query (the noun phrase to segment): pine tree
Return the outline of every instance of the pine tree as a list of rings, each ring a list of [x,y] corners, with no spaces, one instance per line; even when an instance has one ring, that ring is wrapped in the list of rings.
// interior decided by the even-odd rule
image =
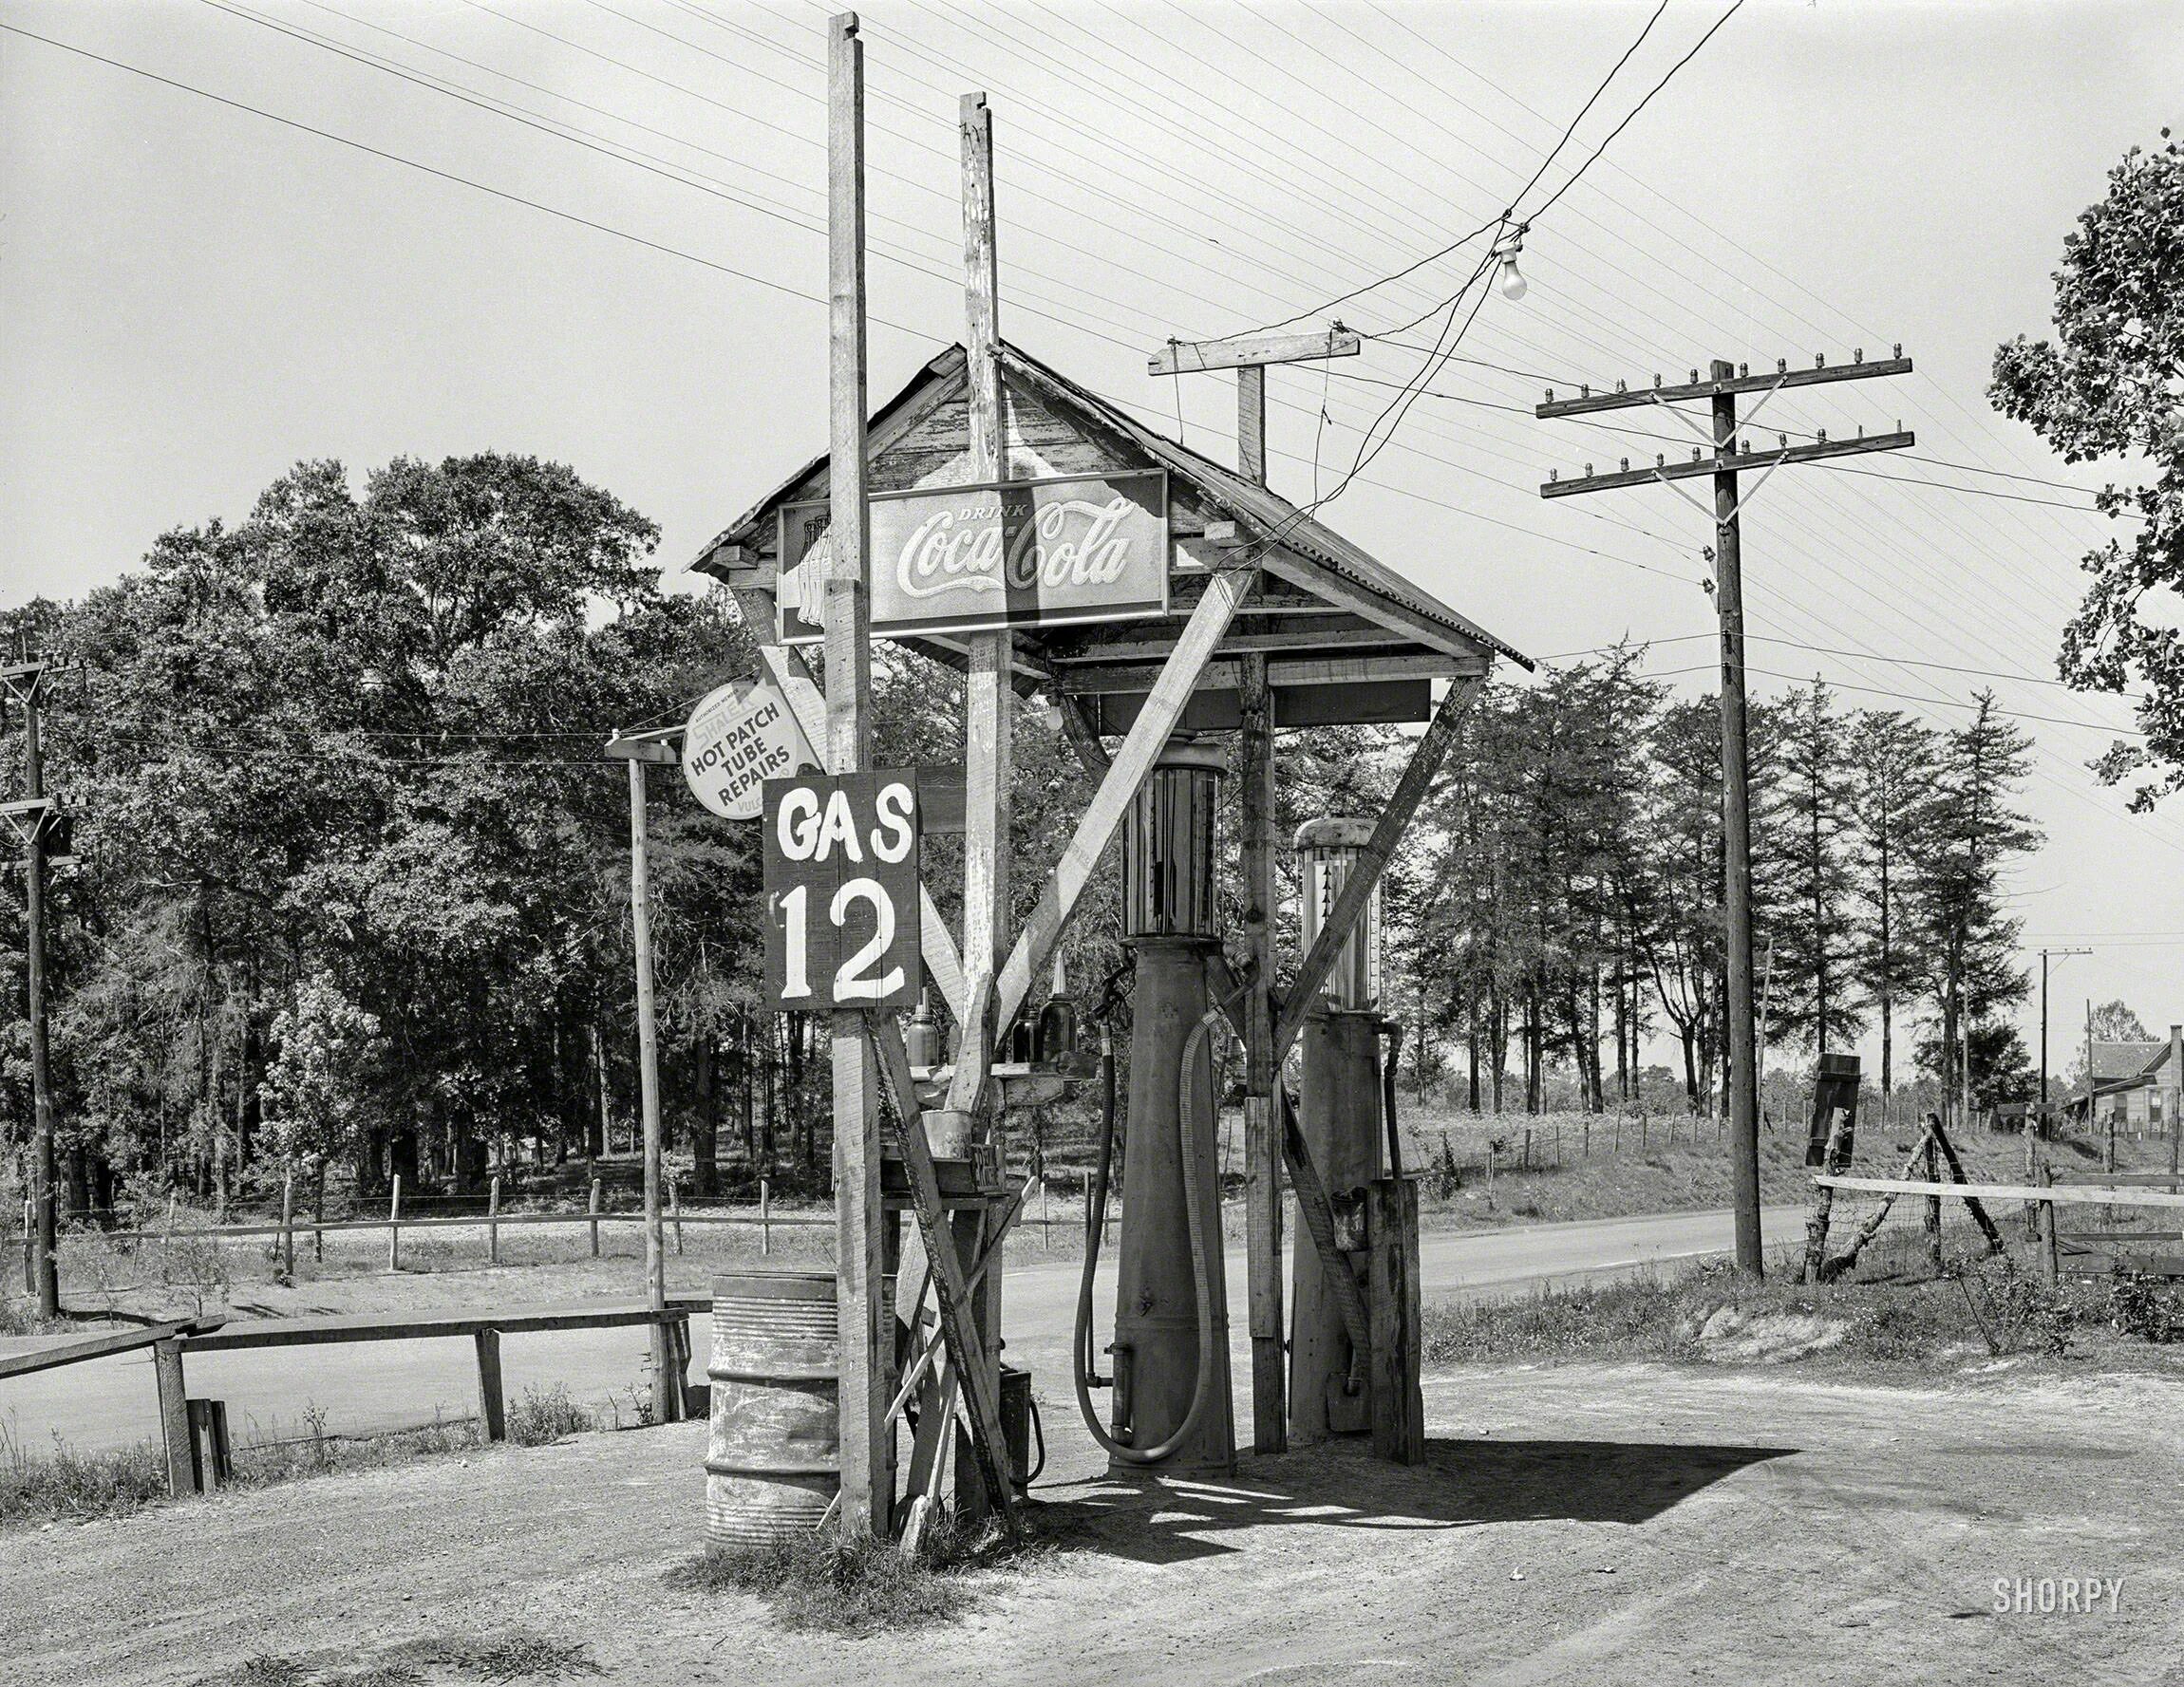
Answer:
[[[1927,988],[1933,997],[1941,1033],[1937,1065],[1929,1065],[1949,1094],[1960,1078],[1964,1031],[2026,996],[2030,980],[2015,960],[2022,922],[2006,913],[2001,885],[2002,871],[2010,858],[2039,846],[2043,836],[2026,815],[2013,806],[2014,794],[2029,773],[2031,740],[1996,712],[1993,692],[1981,691],[1974,720],[1943,740],[1933,796],[1924,816],[1911,902]]]
[[[1933,732],[1898,711],[1865,711],[1855,717],[1847,740],[1858,875],[1855,954],[1878,1019],[1881,1042],[1880,1084],[1884,1096],[1892,1089],[1895,1023],[1898,1008],[1916,995],[1921,971],[1907,925],[1908,877],[1923,810],[1932,795],[1931,775],[1937,748]]]
[[[1770,933],[1774,941],[1773,1007],[1767,1026],[1770,1043],[1809,1042],[1819,1051],[1855,1038],[1866,1019],[1853,969],[1855,948],[1853,864],[1850,853],[1854,787],[1844,751],[1844,719],[1834,710],[1825,685],[1818,680],[1794,694],[1778,710],[1780,747],[1769,819]]]

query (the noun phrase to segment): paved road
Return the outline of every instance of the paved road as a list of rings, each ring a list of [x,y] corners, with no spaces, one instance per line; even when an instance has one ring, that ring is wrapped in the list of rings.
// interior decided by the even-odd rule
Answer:
[[[190,1393],[227,1400],[236,1439],[301,1434],[307,1407],[322,1413],[334,1432],[381,1430],[431,1420],[436,1408],[456,1416],[475,1410],[475,1368],[468,1340],[443,1340],[207,1354],[188,1362]],[[1494,1230],[1429,1232],[1421,1240],[1421,1264],[1427,1299],[1519,1291],[1554,1280],[1641,1268],[1651,1264],[1723,1251],[1729,1245],[1730,1214],[1719,1209]],[[157,1420],[149,1358],[129,1355],[0,1383],[0,1439],[40,1453],[56,1435],[85,1451],[132,1443],[150,1434]],[[627,1414],[643,1383],[647,1338],[641,1329],[512,1337],[503,1347],[505,1384],[512,1402],[528,1387],[563,1382],[577,1399],[597,1402],[616,1394]],[[1079,1263],[1029,1261],[1010,1268],[1004,1296],[1011,1359],[1031,1365],[1042,1399],[1068,1411],[1068,1353],[1081,1269]],[[1231,1368],[1240,1382],[1249,1377],[1243,1258],[1236,1250],[1227,1261],[1231,1333],[1239,1353]],[[1788,1239],[1801,1223],[1802,1208],[1766,1209],[1763,1231],[1771,1247]],[[1094,1302],[1101,1330],[1112,1317],[1112,1257],[1102,1264]]]

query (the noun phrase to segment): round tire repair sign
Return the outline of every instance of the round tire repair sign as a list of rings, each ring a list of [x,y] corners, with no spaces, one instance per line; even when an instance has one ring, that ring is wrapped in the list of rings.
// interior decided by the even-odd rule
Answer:
[[[759,681],[730,683],[709,693],[694,710],[684,734],[682,766],[689,787],[702,804],[716,815],[732,819],[756,819],[761,815],[763,781],[819,765],[787,703],[773,686]]]

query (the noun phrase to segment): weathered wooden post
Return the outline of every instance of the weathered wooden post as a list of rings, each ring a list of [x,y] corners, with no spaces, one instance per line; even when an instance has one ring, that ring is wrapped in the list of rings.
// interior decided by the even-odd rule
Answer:
[[[602,1209],[603,1187],[601,1178],[595,1173],[590,1183],[588,1210],[591,1217],[589,1228],[590,1252],[593,1259],[600,1257],[600,1231],[598,1216]]]
[[[2055,1285],[2060,1283],[2060,1258],[2056,1221],[2055,1203],[2050,1199],[2040,1202],[2042,1276],[2046,1284]],[[2053,1167],[2043,1166],[2041,1176],[2041,1187],[2051,1188],[2054,1182]]]
[[[1375,1455],[1409,1466],[1424,1462],[1425,1443],[1421,1383],[1421,1300],[1416,1181],[1397,1176],[1375,1180],[1366,1187],[1369,1263],[1368,1300],[1370,1314],[1370,1428]]]
[[[293,1168],[292,1164],[284,1169],[281,1201],[281,1232],[284,1276],[292,1281],[294,1271],[293,1190]]]
[[[388,1271],[393,1272],[399,1270],[399,1247],[403,1175],[398,1172],[391,1174],[388,1224],[389,1231]]]
[[[770,1180],[763,1175],[760,1180],[760,1225],[763,1255],[770,1255]]]
[[[679,1178],[669,1180],[668,1187],[669,1205],[673,1229],[673,1244],[675,1253],[680,1257],[685,1250],[679,1198]]]
[[[177,1498],[198,1491],[180,1340],[172,1337],[154,1344],[154,1369],[170,1497]]]
[[[1834,1194],[1832,1187],[1823,1184],[1816,1187],[1807,1225],[1807,1239],[1801,1281],[1815,1284],[1823,1281],[1825,1248]],[[1844,1107],[1833,1106],[1824,1144],[1821,1169],[1828,1177],[1841,1174],[1849,1158],[1845,1143],[1849,1115]]]
[[[1928,1196],[1924,1202],[1923,1224],[1930,1263],[1938,1270],[1942,1264],[1942,1206],[1940,1196]],[[1930,1181],[1938,1184],[1940,1180],[1940,1169],[1937,1146],[1930,1133],[1923,1140],[1923,1175]]]
[[[490,1179],[488,1198],[488,1228],[489,1263],[496,1265],[499,1265],[498,1215],[499,1217],[501,1181],[499,1174],[496,1174]]]
[[[480,1417],[482,1437],[489,1442],[503,1441],[506,1436],[499,1331],[487,1327],[473,1332],[479,1372]]]

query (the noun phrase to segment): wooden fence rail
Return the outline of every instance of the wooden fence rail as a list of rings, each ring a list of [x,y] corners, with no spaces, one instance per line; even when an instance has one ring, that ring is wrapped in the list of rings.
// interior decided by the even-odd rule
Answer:
[[[478,1364],[480,1429],[490,1442],[506,1435],[499,1340],[508,1334],[667,1324],[668,1361],[681,1371],[684,1386],[669,1390],[670,1413],[682,1416],[688,1397],[689,1319],[710,1308],[710,1295],[669,1295],[663,1310],[642,1304],[600,1303],[390,1313],[343,1314],[223,1321],[218,1318],[163,1324],[55,1344],[0,1359],[0,1379],[151,1348],[170,1493],[177,1497],[219,1486],[229,1473],[225,1410],[219,1401],[188,1399],[182,1368],[185,1353],[470,1336]]]
[[[2055,1205],[2110,1205],[2124,1207],[2184,1209],[2184,1192],[2106,1186],[1995,1184],[1987,1185],[1823,1174],[1813,1179],[1814,1186],[1844,1192],[1923,1195],[1994,1202],[2016,1201]]]

